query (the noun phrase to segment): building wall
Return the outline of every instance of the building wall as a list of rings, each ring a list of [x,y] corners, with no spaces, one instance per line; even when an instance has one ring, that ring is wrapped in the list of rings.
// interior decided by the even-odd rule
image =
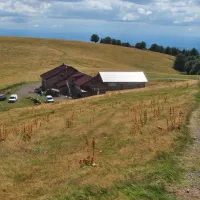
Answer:
[[[61,94],[63,95],[67,95],[68,97],[69,93],[68,95],[68,90],[67,86],[62,86],[64,87],[57,88],[59,89]]]
[[[126,83],[122,82],[124,83],[105,83],[106,87],[107,85],[107,90],[111,91],[116,90],[132,89],[139,88],[143,88],[145,87],[145,83],[144,82],[142,83],[134,83],[124,82]]]
[[[106,86],[97,78],[93,78],[93,79],[83,85],[81,88],[87,91],[89,91],[90,96],[95,95],[98,93],[97,90],[98,88],[99,94],[105,94],[106,92]]]

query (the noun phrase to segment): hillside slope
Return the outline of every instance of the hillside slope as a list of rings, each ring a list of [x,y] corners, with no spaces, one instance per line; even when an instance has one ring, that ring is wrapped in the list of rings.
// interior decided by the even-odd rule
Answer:
[[[26,81],[35,81],[40,80],[39,75],[44,72],[64,62],[65,63],[73,66],[86,73],[93,75],[100,71],[144,71],[149,77],[147,78],[164,77],[170,74],[175,76],[180,74],[172,68],[174,60],[174,57],[157,53],[147,51],[143,51],[132,48],[128,48],[102,44],[97,44],[73,41],[67,41],[48,39],[22,38],[8,37],[0,37],[0,73],[1,77],[0,88],[14,83]]]
[[[188,115],[195,106],[195,95],[198,90],[198,81],[177,83],[169,83],[164,86],[156,86],[130,91],[118,92],[82,99],[53,104],[45,104],[34,107],[15,109],[5,112],[0,112],[0,199],[18,199],[23,200],[30,199],[69,200],[85,199],[97,200],[104,199],[131,199],[142,200],[153,199],[174,200],[173,194],[168,194],[166,190],[167,186],[180,181],[183,170],[178,164],[174,154],[182,152],[187,142],[192,141],[185,126]],[[95,167],[92,163],[96,163]]]

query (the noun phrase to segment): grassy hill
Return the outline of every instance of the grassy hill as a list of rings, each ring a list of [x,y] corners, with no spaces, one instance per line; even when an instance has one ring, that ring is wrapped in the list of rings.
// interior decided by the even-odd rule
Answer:
[[[1,74],[0,88],[16,83],[23,82],[37,81],[40,80],[40,74],[59,65],[64,62],[65,63],[73,66],[84,72],[94,75],[100,71],[144,71],[150,80],[154,80],[158,78],[177,77],[181,75],[172,68],[174,60],[174,57],[154,52],[138,50],[134,48],[128,48],[110,45],[89,43],[73,41],[66,41],[49,39],[45,39],[5,37],[0,37],[0,61],[1,59],[0,68],[0,76]]]
[[[46,104],[40,106],[14,109],[0,113],[0,195],[0,199],[47,199],[51,200],[80,199],[129,199],[144,200],[154,199],[172,200],[176,198],[167,192],[167,188],[171,185],[180,182],[183,172],[177,157],[191,139],[186,127],[188,116],[195,104],[194,94],[198,92],[197,80],[189,82],[173,83],[157,86],[151,86],[147,88],[121,92],[115,92],[100,96],[48,105]],[[91,159],[96,165],[91,165]]]
[[[73,200],[124,199],[147,200],[175,200],[174,194],[169,193],[170,186],[180,183],[183,175],[183,170],[179,162],[179,156],[191,139],[187,126],[189,115],[196,104],[195,96],[199,91],[198,81],[172,82],[153,84],[145,88],[127,91],[113,92],[84,99],[64,101],[59,103],[32,106],[26,103],[27,99],[16,104],[23,108],[4,109],[0,114],[0,199],[18,199]],[[0,88],[9,85],[17,91],[21,86],[20,82],[38,81],[40,74],[64,62],[73,66],[84,72],[94,75],[99,71],[144,71],[150,80],[164,79],[169,77],[186,78],[194,78],[189,76],[182,76],[172,68],[174,57],[152,52],[108,45],[45,39],[0,37],[0,74],[1,78]]]

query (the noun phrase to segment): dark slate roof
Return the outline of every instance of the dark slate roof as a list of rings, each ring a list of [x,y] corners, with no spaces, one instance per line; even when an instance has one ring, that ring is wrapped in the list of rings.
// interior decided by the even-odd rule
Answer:
[[[83,76],[84,74],[84,73],[77,71],[77,72],[71,75],[70,78],[78,78],[79,76]]]
[[[75,84],[79,86],[81,86],[86,83],[92,79],[93,79],[93,77],[85,74],[82,74],[84,75],[79,78],[75,80]]]
[[[45,73],[41,75],[41,78],[44,79],[48,79],[53,76],[68,68],[69,67],[71,66],[68,66],[63,63],[63,64]]]
[[[86,83],[92,79],[93,79],[93,77],[85,74],[81,72],[79,72],[77,72],[73,74],[69,77],[67,78],[69,79],[63,80],[61,81],[56,84],[57,87],[61,87],[66,85],[68,80],[72,80],[75,76],[76,78],[74,82],[76,85],[81,86]],[[79,77],[78,74],[78,73],[79,73]]]

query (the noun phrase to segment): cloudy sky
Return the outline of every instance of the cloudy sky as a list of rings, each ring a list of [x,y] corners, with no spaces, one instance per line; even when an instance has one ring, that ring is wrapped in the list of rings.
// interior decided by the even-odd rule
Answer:
[[[50,37],[81,40],[87,41],[92,33],[97,33],[102,37],[109,36],[134,43],[138,40],[145,40],[149,43],[156,42],[166,45],[171,45],[175,42],[180,46],[190,47],[188,45],[197,46],[198,49],[200,45],[198,37],[200,36],[200,0],[0,0],[0,35],[18,35],[23,36]]]

